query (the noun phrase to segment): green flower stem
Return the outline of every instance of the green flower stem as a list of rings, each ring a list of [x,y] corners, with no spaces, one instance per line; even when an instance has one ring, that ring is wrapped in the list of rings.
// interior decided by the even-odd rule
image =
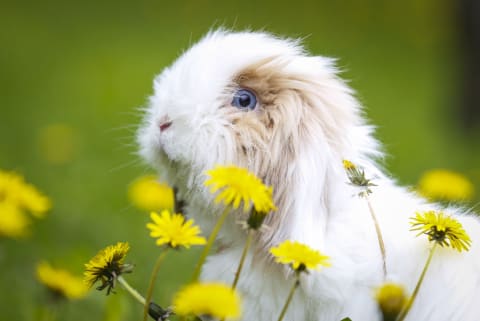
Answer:
[[[296,271],[296,277],[295,282],[292,287],[289,294],[287,299],[283,307],[279,317],[277,320],[278,321],[284,320],[283,319],[290,304],[293,298],[293,296],[297,288],[300,284],[300,272]]]
[[[253,231],[252,229],[248,229],[247,239],[246,240],[244,248],[242,254],[235,276],[232,286],[232,289],[235,290],[242,270],[243,268],[244,262],[252,241],[253,237]]]
[[[367,194],[365,194],[365,198],[367,202],[368,206],[372,219],[373,220],[376,232],[379,246],[382,258],[383,264],[382,266],[384,279],[385,279],[387,274],[386,259],[386,253],[385,246],[383,238],[379,224],[372,206],[369,198]]]
[[[166,247],[163,251],[158,257],[151,275],[149,284],[146,297],[144,304],[144,308],[143,321],[147,321],[151,299],[153,294],[154,287],[156,280],[161,264],[163,261],[165,257],[168,252],[168,247]]]
[[[242,270],[243,268],[244,262],[252,241],[253,237],[253,231],[250,227],[248,230],[247,238],[245,244],[240,261],[238,267],[236,271],[234,280],[232,284],[232,289],[235,290]],[[222,321],[226,320],[225,319],[225,318],[221,320]]]
[[[399,321],[403,321],[408,313],[418,293],[420,287],[423,281],[428,268],[430,264],[435,250],[437,245],[436,241],[430,250],[429,255],[426,262],[419,279],[412,294],[405,307],[401,312],[397,318],[396,320]]]
[[[143,305],[145,305],[145,298],[141,295],[135,289],[131,287],[128,283],[122,276],[118,276],[117,280],[124,288],[130,294],[140,303]]]
[[[222,214],[217,221],[217,222],[208,239],[206,246],[205,246],[203,251],[195,268],[192,278],[192,283],[194,283],[198,281],[200,275],[201,269],[212,246],[215,240],[217,235],[225,221],[225,220],[229,213],[230,209],[231,208],[227,206],[224,210]]]

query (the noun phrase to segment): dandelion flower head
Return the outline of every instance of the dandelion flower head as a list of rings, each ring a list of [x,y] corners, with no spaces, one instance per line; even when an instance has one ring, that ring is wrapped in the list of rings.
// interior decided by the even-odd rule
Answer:
[[[411,230],[414,231],[419,231],[418,235],[424,234],[428,236],[429,241],[435,242],[441,246],[451,247],[460,252],[464,250],[468,251],[471,244],[471,239],[464,229],[460,222],[450,216],[446,215],[440,211],[427,211],[423,213],[417,212],[415,217],[410,218]]]
[[[296,271],[319,269],[323,266],[326,267],[330,266],[329,257],[322,254],[318,251],[313,249],[306,245],[296,241],[287,240],[276,247],[270,248],[270,253],[274,256],[277,263],[286,264],[291,264],[292,268]]]
[[[47,211],[51,208],[51,201],[36,188],[32,185],[25,182],[23,177],[17,173],[0,170],[0,201],[6,201],[14,205],[23,210],[30,211],[32,215],[40,218],[44,216]]]
[[[17,206],[10,202],[6,201],[0,201],[0,236],[4,236],[12,238],[19,238],[24,237],[28,235],[28,227],[30,223],[29,219]]]
[[[174,193],[172,188],[166,184],[159,182],[156,176],[152,175],[146,175],[137,179],[129,185],[128,196],[133,205],[142,210],[149,211],[159,211],[165,209],[173,210],[174,206]]]
[[[198,235],[202,232],[199,227],[195,225],[193,219],[185,220],[184,216],[180,214],[172,214],[167,210],[163,210],[160,215],[154,212],[149,215],[154,223],[148,223],[147,228],[151,231],[150,234],[151,237],[157,238],[156,245],[167,245],[174,248],[181,246],[188,248],[192,245],[198,245],[205,244],[206,242],[205,238]]]
[[[48,288],[54,292],[68,299],[79,299],[85,297],[88,289],[83,281],[81,277],[76,277],[66,270],[53,268],[49,263],[43,261],[37,265],[36,272],[37,279]]]
[[[214,317],[219,319],[232,318],[238,318],[241,313],[241,304],[239,295],[229,286],[219,283],[195,283],[185,287],[176,294],[173,301],[174,312],[179,315],[185,316],[190,315],[202,316],[203,315]]]
[[[127,273],[131,271],[131,266],[128,264],[124,264],[124,260],[126,255],[129,250],[129,244],[125,242],[119,242],[115,245],[109,246],[99,251],[89,262],[85,264],[84,282],[90,286],[93,286],[97,281],[101,281],[103,284],[96,289],[100,290],[107,288],[107,295],[113,289],[116,278],[123,273]]]
[[[246,212],[250,209],[252,204],[257,212],[266,213],[276,209],[272,198],[273,188],[265,186],[260,179],[245,169],[234,166],[216,166],[215,168],[206,172],[210,178],[205,181],[205,186],[210,187],[211,193],[219,192],[215,199],[216,204],[222,202],[226,205],[232,205],[234,209],[238,208],[242,201],[244,205],[244,211]]]
[[[425,172],[420,179],[418,186],[419,193],[430,200],[441,201],[461,201],[472,200],[474,193],[474,186],[467,177],[459,173],[443,169],[436,169]]]

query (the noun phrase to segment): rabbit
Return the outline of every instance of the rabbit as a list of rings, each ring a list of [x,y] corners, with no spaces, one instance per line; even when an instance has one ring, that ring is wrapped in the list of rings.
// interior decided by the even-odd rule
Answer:
[[[381,314],[374,298],[374,289],[386,280],[401,283],[411,294],[423,267],[431,245],[425,237],[418,237],[410,229],[409,219],[418,211],[443,209],[440,205],[427,202],[407,188],[399,186],[377,163],[383,156],[381,145],[374,137],[374,127],[369,125],[352,89],[340,78],[333,59],[311,55],[303,48],[300,40],[283,38],[264,32],[218,30],[211,31],[159,74],[154,81],[154,93],[149,99],[144,118],[138,132],[139,154],[169,183],[178,188],[179,197],[188,201],[185,212],[194,218],[205,234],[210,233],[224,205],[214,203],[214,197],[203,184],[206,178],[205,171],[219,164],[231,164],[248,169],[273,188],[273,197],[278,210],[268,215],[248,255],[238,286],[243,302],[242,320],[268,321],[277,319],[294,279],[288,268],[275,263],[267,250],[287,239],[301,242],[330,256],[332,266],[305,274],[285,317],[289,321],[333,321],[348,317],[355,321],[381,321]],[[438,247],[418,296],[405,320],[475,321],[480,319],[480,225],[477,216],[462,209],[452,207],[444,210],[458,219],[472,239],[471,251],[459,253],[449,248]],[[217,239],[218,250],[210,255],[203,269],[201,279],[205,281],[221,281],[231,285],[247,235],[239,222],[245,215],[241,210],[229,216]],[[350,184],[342,162],[346,158],[365,171],[375,184],[369,197],[378,219],[385,243],[387,275],[382,274],[382,260],[375,231],[365,199],[358,196],[358,189]]]

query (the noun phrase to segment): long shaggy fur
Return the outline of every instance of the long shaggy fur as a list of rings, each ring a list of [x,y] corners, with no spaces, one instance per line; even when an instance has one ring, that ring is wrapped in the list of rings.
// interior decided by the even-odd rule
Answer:
[[[330,321],[350,317],[356,321],[380,321],[380,315],[373,298],[373,288],[383,282],[382,263],[375,232],[365,200],[357,198],[355,189],[348,185],[341,159],[348,159],[365,169],[368,177],[375,177],[376,184],[371,199],[383,233],[387,256],[388,280],[403,283],[411,294],[427,256],[429,244],[409,231],[409,219],[415,212],[439,208],[395,184],[374,162],[381,154],[378,143],[372,136],[372,127],[366,124],[359,104],[350,88],[338,76],[332,59],[307,54],[297,40],[278,38],[266,33],[242,32],[235,33],[220,30],[210,33],[182,55],[173,65],[165,69],[154,81],[154,90],[138,137],[141,155],[159,171],[161,176],[179,189],[181,197],[189,201],[186,214],[193,216],[208,234],[223,208],[213,205],[213,198],[203,186],[204,171],[218,164],[233,164],[247,168],[274,188],[274,198],[279,210],[266,218],[268,229],[263,230],[248,258],[238,286],[244,300],[243,321],[263,321],[276,320],[292,283],[291,275],[272,262],[267,252],[268,248],[287,239],[300,241],[332,257],[332,267],[305,276],[285,319],[295,321]],[[480,314],[480,225],[476,217],[456,208],[448,208],[447,212],[455,215],[472,238],[473,244],[469,252],[460,254],[450,249],[438,249],[408,320],[477,321]],[[210,256],[203,272],[203,279],[232,281],[245,239],[245,233],[236,222],[243,213],[230,216],[219,237],[219,251]],[[240,88],[248,88],[256,92],[260,107],[248,112],[242,111],[231,105],[233,94]],[[159,126],[170,121],[172,125],[162,131]]]

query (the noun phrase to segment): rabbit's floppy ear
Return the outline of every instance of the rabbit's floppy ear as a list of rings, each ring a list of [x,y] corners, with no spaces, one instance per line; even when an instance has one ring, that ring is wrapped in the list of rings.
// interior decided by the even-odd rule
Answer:
[[[263,102],[264,118],[263,123],[269,132],[267,153],[261,157],[257,156],[250,161],[250,167],[264,179],[266,183],[274,187],[274,196],[278,211],[267,217],[266,223],[269,228],[262,234],[263,244],[268,247],[287,239],[295,239],[318,248],[323,246],[324,233],[334,200],[347,192],[345,188],[345,174],[342,168],[342,158],[349,158],[363,165],[369,162],[371,155],[377,153],[377,142],[370,136],[372,129],[365,125],[360,113],[360,105],[352,95],[352,91],[343,81],[338,78],[332,60],[320,57],[293,56],[291,57],[276,57],[263,64],[258,64],[244,71],[241,82],[256,89]]]

